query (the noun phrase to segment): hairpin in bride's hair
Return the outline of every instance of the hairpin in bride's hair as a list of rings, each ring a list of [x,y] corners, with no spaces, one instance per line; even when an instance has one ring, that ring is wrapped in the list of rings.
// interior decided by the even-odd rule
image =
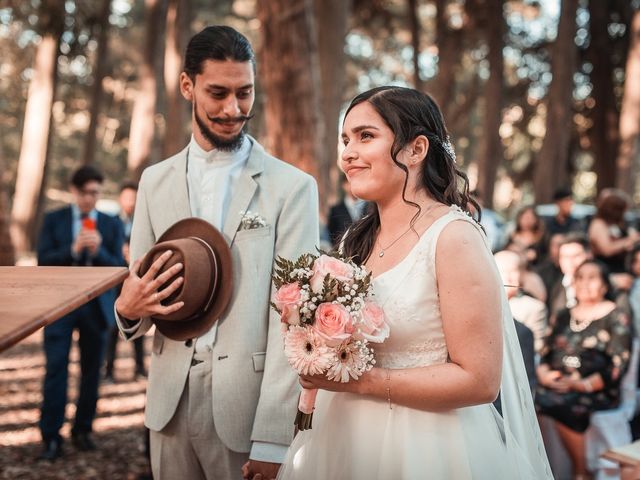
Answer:
[[[454,163],[458,163],[456,161],[456,155],[452,144],[449,136],[448,135],[446,139],[442,144],[444,150]]]

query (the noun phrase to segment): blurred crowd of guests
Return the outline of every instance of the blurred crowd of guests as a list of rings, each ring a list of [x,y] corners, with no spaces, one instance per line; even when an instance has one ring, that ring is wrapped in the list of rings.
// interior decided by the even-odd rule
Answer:
[[[632,200],[623,192],[613,189],[603,190],[597,199],[595,214],[581,218],[573,216],[574,201],[570,189],[561,189],[554,194],[555,214],[543,217],[535,205],[525,206],[518,211],[512,224],[501,224],[491,215],[486,221],[486,228],[503,281],[518,333],[538,415],[552,419],[551,424],[570,457],[574,478],[591,478],[586,453],[586,435],[593,413],[617,408],[621,402],[621,381],[631,365],[633,339],[637,335],[640,318],[640,240],[637,231],[637,219],[631,216]]]

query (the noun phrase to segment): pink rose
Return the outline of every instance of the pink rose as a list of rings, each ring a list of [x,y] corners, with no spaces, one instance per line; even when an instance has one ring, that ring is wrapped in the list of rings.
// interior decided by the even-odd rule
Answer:
[[[353,279],[354,272],[352,266],[342,261],[327,255],[322,255],[317,259],[315,261],[313,267],[313,274],[310,280],[310,285],[313,292],[318,294],[322,292],[323,284],[325,278],[327,274],[339,281],[351,283]]]
[[[354,331],[354,327],[351,318],[350,314],[341,304],[323,303],[318,306],[315,315],[315,320],[314,327],[318,334],[325,340],[328,345],[332,346],[337,345],[350,338]]]
[[[301,289],[297,283],[289,283],[281,286],[274,294],[274,303],[281,313],[281,321],[289,324],[290,325],[297,325],[300,323],[299,304],[301,300]]]
[[[373,302],[366,302],[360,311],[362,322],[357,325],[358,333],[354,336],[357,338],[362,338],[374,343],[382,343],[389,335],[389,327],[385,321],[385,315],[383,310],[380,306]]]

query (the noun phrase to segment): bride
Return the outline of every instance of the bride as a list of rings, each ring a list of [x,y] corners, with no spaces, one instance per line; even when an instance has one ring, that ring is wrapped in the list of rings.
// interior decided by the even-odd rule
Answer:
[[[402,87],[380,87],[356,96],[346,112],[342,136],[345,147],[340,162],[356,196],[374,203],[373,212],[351,227],[343,242],[344,254],[364,263],[373,275],[374,292],[392,330],[389,339],[375,348],[377,366],[358,380],[340,384],[319,376],[301,376],[302,387],[319,389],[312,429],[297,434],[278,476],[282,479],[543,479],[552,478],[537,423],[513,323],[497,271],[481,228],[468,212],[479,208],[468,196],[468,179],[457,169],[440,110],[428,95]],[[500,393],[501,414],[492,403]]]

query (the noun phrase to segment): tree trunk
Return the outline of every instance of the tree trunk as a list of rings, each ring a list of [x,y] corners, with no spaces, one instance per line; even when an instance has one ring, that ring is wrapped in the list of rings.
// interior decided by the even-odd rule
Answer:
[[[257,4],[258,16],[262,26],[261,56],[260,60],[261,78],[265,95],[265,123],[267,127],[266,147],[271,153],[314,176],[318,182],[321,206],[327,203],[328,181],[328,169],[319,163],[323,157],[323,141],[325,137],[323,114],[320,101],[321,83],[316,28],[312,0],[259,0]]]
[[[187,109],[188,103],[182,98],[179,88],[179,77],[182,70],[182,53],[186,47],[186,40],[190,35],[190,9],[189,0],[169,0],[167,15],[164,64],[164,81],[167,111],[166,120],[166,127],[163,145],[163,157],[169,157],[182,149],[188,140],[188,136],[185,131],[184,126],[188,122]]]
[[[321,206],[321,219],[325,217],[328,212],[329,205],[333,203],[336,195],[335,188],[338,184],[338,173],[337,164],[339,133],[339,116],[342,105],[345,100],[344,95],[346,79],[345,70],[346,55],[344,51],[345,39],[348,27],[348,20],[351,7],[351,0],[315,0],[314,4],[317,23],[319,60],[321,79],[321,92],[324,128],[324,139],[321,139],[321,155],[318,159],[320,172],[326,182],[325,201]]]
[[[10,221],[9,200],[5,183],[0,180],[0,266],[13,266],[15,263],[15,253],[11,239],[10,232]],[[0,143],[0,171],[6,171],[6,165],[4,153]]]
[[[419,17],[419,9],[418,0],[408,0],[408,21],[411,33],[411,42],[413,51],[414,85],[415,89],[421,91],[424,89],[424,85],[420,75],[419,55],[421,51],[420,44],[420,35],[421,31]]]
[[[485,127],[481,151],[478,160],[478,184],[483,204],[489,208],[493,208],[494,187],[498,169],[503,157],[503,151],[499,131],[502,119],[503,62],[504,27],[503,0],[488,0],[485,6],[487,16],[493,20],[483,24],[488,47],[488,58],[490,65],[490,75],[484,87],[485,117],[484,123]]]
[[[637,10],[634,14],[630,25],[629,46],[625,72],[625,81],[620,120],[620,137],[621,141],[616,162],[617,170],[617,186],[630,194],[634,193],[636,182],[637,163],[640,156],[640,89],[638,85],[640,81],[640,11]]]
[[[28,92],[14,198],[11,219],[11,237],[18,257],[33,249],[40,194],[44,184],[44,176],[51,130],[52,110],[57,71],[58,48],[63,29],[65,12],[63,0],[47,0],[42,3],[40,16],[44,32],[41,40],[36,49],[32,80]]]
[[[91,95],[90,114],[90,120],[88,129],[86,133],[85,146],[83,160],[85,165],[94,163],[97,143],[97,138],[96,133],[103,97],[103,89],[102,82],[106,74],[107,68],[107,64],[109,17],[111,9],[111,0],[103,0],[102,6],[98,20],[98,24],[99,32],[97,40],[98,44],[96,51],[95,66]]]
[[[618,128],[619,118],[617,110],[613,81],[613,64],[611,58],[612,47],[608,30],[610,5],[606,2],[591,0],[589,4],[591,41],[589,47],[589,57],[593,66],[591,77],[595,105],[591,112],[592,124],[589,132],[592,144],[592,150],[595,158],[594,169],[597,176],[597,191],[615,186],[615,159],[619,136]]]
[[[135,99],[132,113],[128,147],[128,156],[127,161],[129,174],[132,179],[139,180],[143,170],[149,163],[153,144],[155,125],[155,117],[157,94],[157,85],[155,73],[156,67],[157,50],[161,45],[159,33],[162,9],[161,0],[145,0],[145,43],[143,55],[143,61],[140,66],[139,83],[139,89]]]
[[[456,69],[463,51],[463,36],[464,28],[453,30],[450,28],[446,13],[447,0],[436,0],[436,44],[438,48],[438,70],[433,89],[433,95],[442,111],[446,120],[450,118],[455,104],[454,99]]]
[[[544,203],[551,201],[554,190],[568,182],[569,154],[569,147],[573,121],[573,77],[576,67],[577,57],[574,39],[576,32],[576,13],[578,0],[563,0],[561,10],[557,37],[551,50],[551,67],[552,79],[547,97],[546,132],[540,152],[538,153],[536,167],[534,173],[534,187],[536,203]]]

